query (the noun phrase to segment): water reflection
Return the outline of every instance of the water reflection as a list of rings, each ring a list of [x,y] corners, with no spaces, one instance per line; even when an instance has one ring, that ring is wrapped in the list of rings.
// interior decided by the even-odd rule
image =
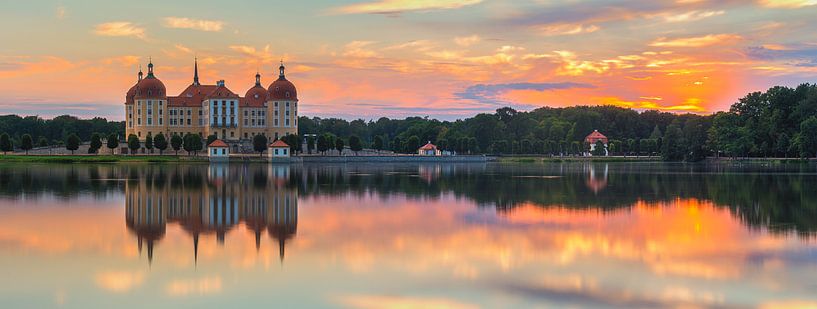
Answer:
[[[243,306],[380,308],[392,306],[486,308],[533,307],[707,307],[806,306],[815,304],[813,277],[817,275],[817,203],[814,166],[775,166],[651,164],[576,164],[316,165],[302,166],[234,165],[49,165],[0,166],[0,269],[0,304],[4,307],[109,307],[113,304],[143,307],[214,307]]]
[[[172,174],[151,169],[134,170],[125,186],[125,212],[127,228],[136,235],[140,254],[145,243],[147,250],[148,263],[153,261],[154,244],[164,238],[167,223],[177,223],[191,237],[193,244],[193,261],[197,261],[200,235],[215,235],[218,243],[223,245],[228,232],[240,223],[244,223],[255,235],[256,249],[260,249],[262,234],[265,232],[278,243],[280,260],[284,258],[286,242],[296,234],[298,219],[298,200],[297,187],[290,187],[290,166],[274,165],[261,169],[238,165],[217,164],[207,167],[205,176],[201,175],[205,169],[196,166],[176,168]]]

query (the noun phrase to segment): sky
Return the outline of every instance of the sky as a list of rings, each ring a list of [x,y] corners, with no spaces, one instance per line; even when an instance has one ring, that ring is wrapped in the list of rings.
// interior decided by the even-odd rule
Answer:
[[[666,1],[424,0],[204,1],[170,1],[40,0],[0,2],[0,96],[0,114],[40,115],[47,118],[64,114],[122,120],[125,92],[136,82],[138,69],[152,59],[157,77],[163,81],[170,95],[176,95],[192,82],[193,58],[198,57],[201,82],[211,84],[223,79],[229,88],[242,96],[254,83],[254,74],[260,71],[265,87],[277,77],[277,67],[282,59],[287,66],[287,78],[298,87],[301,116],[377,119],[381,117],[425,116],[453,121],[508,106],[521,110],[580,105],[613,105],[637,109],[708,114],[726,109],[745,94],[778,85],[790,86],[817,82],[817,0],[686,0]]]

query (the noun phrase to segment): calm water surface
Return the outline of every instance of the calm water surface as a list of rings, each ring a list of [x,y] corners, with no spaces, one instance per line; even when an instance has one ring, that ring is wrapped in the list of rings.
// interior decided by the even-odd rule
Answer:
[[[817,305],[817,174],[815,166],[705,165],[624,163],[612,164],[326,165],[297,167],[257,165],[0,165],[0,308],[254,307],[323,307],[378,308],[397,306],[471,308],[554,307],[793,307]]]

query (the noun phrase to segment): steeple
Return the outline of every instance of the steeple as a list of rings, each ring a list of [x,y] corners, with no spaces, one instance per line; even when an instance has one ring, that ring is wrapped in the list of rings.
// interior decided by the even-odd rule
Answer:
[[[198,57],[194,58],[194,73],[193,84],[194,86],[198,86],[200,85],[199,81],[198,72],[197,62],[197,58]]]
[[[255,76],[256,80],[255,85],[257,86],[261,86],[260,77],[261,79],[260,73],[257,72]]]
[[[150,59],[149,62],[148,67],[148,71],[147,78],[154,78],[153,68],[152,59]]]
[[[143,78],[143,74],[141,64],[139,65],[138,80],[139,81],[141,81]]]
[[[281,60],[281,63],[279,69],[279,79],[286,79],[285,76],[285,67],[283,63],[283,60]]]

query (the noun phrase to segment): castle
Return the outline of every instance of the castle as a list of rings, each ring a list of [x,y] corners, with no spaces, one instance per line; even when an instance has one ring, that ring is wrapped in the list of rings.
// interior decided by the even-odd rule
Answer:
[[[193,82],[177,96],[168,96],[164,84],[155,76],[153,63],[149,61],[147,77],[139,70],[137,83],[127,91],[125,102],[126,136],[135,135],[143,142],[149,133],[152,137],[162,132],[168,139],[174,135],[197,134],[203,137],[213,135],[226,142],[237,151],[239,145],[251,143],[253,137],[260,134],[266,136],[269,142],[289,134],[297,134],[298,118],[298,103],[296,86],[285,78],[285,67],[281,62],[278,79],[265,88],[261,85],[261,76],[258,72],[255,77],[255,83],[242,97],[227,88],[223,80],[218,81],[215,85],[202,85],[199,81],[197,60],[194,60]]]

